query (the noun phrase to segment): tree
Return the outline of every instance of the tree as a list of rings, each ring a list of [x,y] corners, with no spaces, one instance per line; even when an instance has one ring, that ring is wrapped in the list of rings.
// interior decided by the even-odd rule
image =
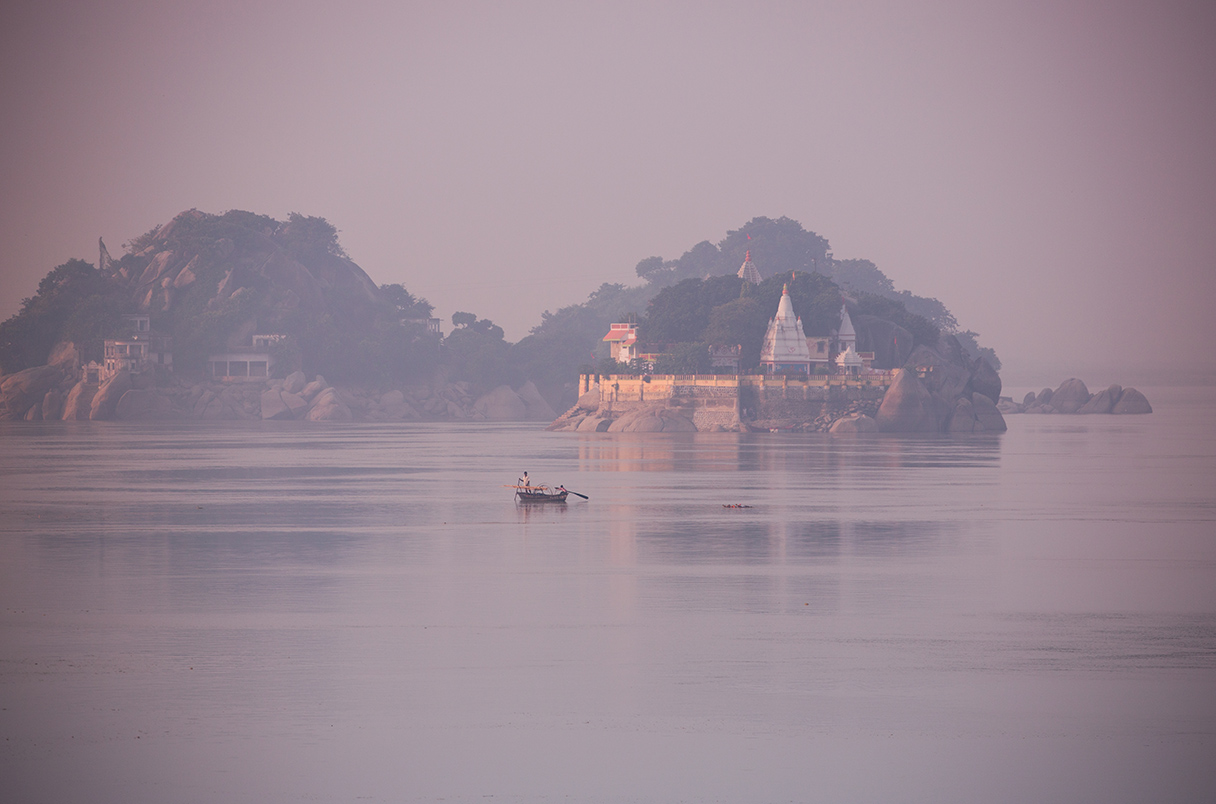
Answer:
[[[640,333],[645,342],[653,344],[701,341],[712,309],[739,297],[743,281],[736,276],[726,275],[703,279],[689,278],[660,291],[650,303]]]
[[[856,291],[878,294],[890,294],[895,292],[893,283],[872,261],[861,259],[849,259],[847,260],[832,260],[822,272],[829,276],[839,285],[848,287]]]
[[[759,363],[759,353],[772,311],[767,311],[757,299],[749,296],[736,299],[712,309],[703,336],[705,343],[710,345],[731,346],[742,346],[741,362],[743,367],[750,367]]]
[[[667,350],[655,364],[655,374],[704,374],[710,372],[710,360],[706,343],[695,342],[674,344],[669,345]]]
[[[756,217],[737,230],[730,231],[718,245],[723,265],[734,271],[742,264],[749,249],[762,276],[789,275],[791,271],[825,273],[831,260],[829,243],[825,238],[804,229],[799,222],[786,217],[774,220],[766,217]]]
[[[23,300],[20,311],[0,325],[0,369],[8,373],[43,364],[57,341],[70,337],[87,338],[112,333],[124,309],[123,299],[117,288],[90,264],[78,259],[72,259],[49,272],[41,281],[34,296]]]
[[[403,284],[385,284],[380,286],[381,295],[389,306],[395,316],[403,320],[410,320],[429,319],[433,312],[433,306],[424,298],[414,296],[407,290]]]
[[[347,255],[338,241],[338,230],[324,218],[303,215],[292,211],[289,215],[287,223],[279,228],[276,234],[276,240],[290,253],[300,259],[314,259],[319,256],[326,255],[347,259]]]
[[[454,312],[451,318],[454,327],[461,328],[465,328],[476,322],[477,318],[475,314],[464,312]]]

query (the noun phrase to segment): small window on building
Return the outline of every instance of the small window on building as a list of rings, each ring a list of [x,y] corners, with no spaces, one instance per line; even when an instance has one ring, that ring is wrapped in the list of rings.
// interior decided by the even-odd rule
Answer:
[[[267,377],[267,361],[250,361],[248,365],[248,372],[250,377]]]
[[[228,376],[237,377],[245,377],[249,376],[249,363],[246,361],[229,361],[228,366]]]

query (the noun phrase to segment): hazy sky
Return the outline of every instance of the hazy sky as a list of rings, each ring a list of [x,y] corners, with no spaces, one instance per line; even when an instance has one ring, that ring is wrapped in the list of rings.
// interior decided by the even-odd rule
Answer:
[[[603,281],[635,282],[635,263],[648,256],[676,257],[701,239],[716,241],[754,216],[789,216],[829,239],[836,256],[873,259],[900,287],[939,298],[1005,360],[1007,381],[1055,383],[1072,373],[1095,383],[1142,381],[1160,367],[1216,371],[1216,4],[1199,2],[475,3],[143,2],[116,0],[108,3],[8,2],[0,13],[0,316],[10,316],[48,270],[73,256],[95,261],[99,234],[111,249],[188,208],[320,215],[338,226],[346,250],[378,283],[399,282],[431,300],[445,319],[458,309],[491,318],[517,340],[549,309],[580,301]]]

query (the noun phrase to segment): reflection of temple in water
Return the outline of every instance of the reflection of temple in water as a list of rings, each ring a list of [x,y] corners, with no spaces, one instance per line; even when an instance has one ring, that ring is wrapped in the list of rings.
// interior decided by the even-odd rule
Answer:
[[[885,436],[867,439],[843,439],[820,433],[788,434],[713,433],[709,434],[583,434],[578,445],[579,471],[633,472],[726,471],[744,472],[867,471],[896,468],[913,470],[934,467],[990,466],[1000,459],[1000,442],[999,438],[943,439],[933,436]]]

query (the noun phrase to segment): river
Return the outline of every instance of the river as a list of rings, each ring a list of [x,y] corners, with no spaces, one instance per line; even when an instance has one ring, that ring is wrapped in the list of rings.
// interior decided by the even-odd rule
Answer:
[[[774,434],[631,435],[546,433],[529,424],[125,425],[113,423],[5,423],[0,429],[0,771],[9,802],[554,801],[589,802],[1117,802],[1216,801],[1216,389],[1146,389],[1156,412],[1147,416],[1011,416],[1004,436],[874,437]],[[556,507],[518,507],[505,487],[523,473],[590,496]]]

